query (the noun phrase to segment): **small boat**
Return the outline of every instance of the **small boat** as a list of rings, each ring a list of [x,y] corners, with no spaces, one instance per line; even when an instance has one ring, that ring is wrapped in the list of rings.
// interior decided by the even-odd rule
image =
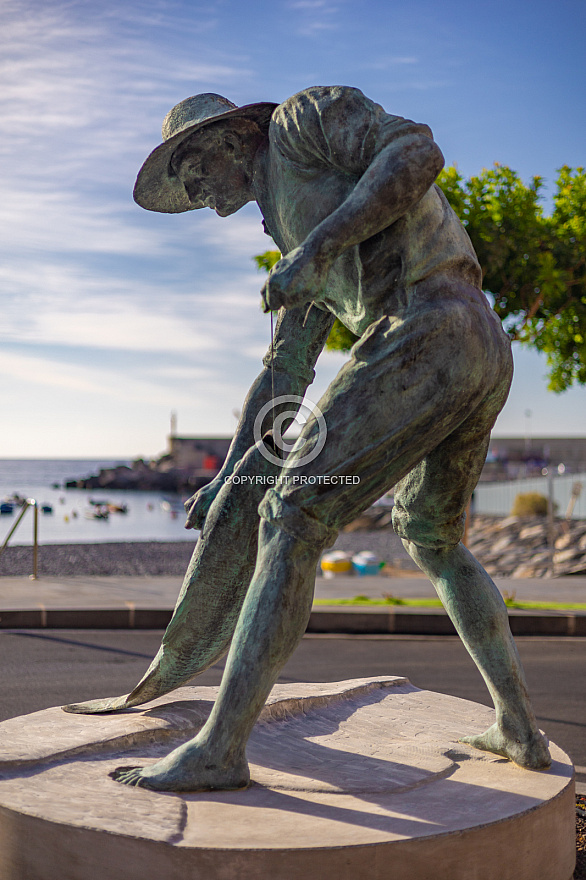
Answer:
[[[114,504],[108,504],[106,509],[110,512],[113,513],[128,514],[128,506],[125,504],[118,505]]]
[[[100,507],[94,506],[93,508],[88,510],[84,512],[84,516],[86,519],[109,520],[109,510],[105,507]]]
[[[10,496],[4,499],[6,502],[14,504],[16,506],[22,507],[27,501],[26,497],[19,494],[15,492]]]

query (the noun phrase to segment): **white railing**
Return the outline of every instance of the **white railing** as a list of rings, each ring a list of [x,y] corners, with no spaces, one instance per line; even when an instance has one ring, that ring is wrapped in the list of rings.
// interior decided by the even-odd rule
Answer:
[[[475,513],[503,516],[510,514],[516,496],[521,493],[536,492],[549,498],[551,494],[557,517],[566,517],[568,513],[570,519],[586,519],[586,473],[567,474],[559,475],[554,471],[553,476],[549,475],[505,481],[479,483],[475,490],[472,509]],[[583,484],[584,490],[576,494],[576,484]]]

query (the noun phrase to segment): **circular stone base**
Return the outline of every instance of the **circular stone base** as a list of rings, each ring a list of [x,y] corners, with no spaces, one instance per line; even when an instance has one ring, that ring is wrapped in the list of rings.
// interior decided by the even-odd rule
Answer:
[[[429,880],[570,880],[575,862],[573,768],[567,755],[552,745],[553,767],[545,773],[525,771],[503,759],[458,743],[459,736],[484,731],[495,718],[487,707],[416,688],[403,677],[388,677],[332,683],[276,685],[247,746],[253,782],[246,791],[183,794],[159,793],[118,784],[107,775],[117,766],[150,763],[195,734],[208,716],[217,688],[183,688],[142,708],[105,716],[70,715],[55,708],[0,723],[0,875],[3,880],[225,880],[264,877],[295,880],[310,876],[348,880]]]

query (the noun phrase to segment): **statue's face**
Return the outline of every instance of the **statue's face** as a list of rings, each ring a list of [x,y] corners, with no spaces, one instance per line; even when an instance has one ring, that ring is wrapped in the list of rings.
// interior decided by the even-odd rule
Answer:
[[[172,167],[182,182],[194,208],[208,207],[216,211],[218,215],[224,217],[233,214],[254,198],[250,190],[251,162],[248,158],[246,149],[237,135],[227,131],[220,131],[209,137],[193,138],[177,150],[172,160]]]

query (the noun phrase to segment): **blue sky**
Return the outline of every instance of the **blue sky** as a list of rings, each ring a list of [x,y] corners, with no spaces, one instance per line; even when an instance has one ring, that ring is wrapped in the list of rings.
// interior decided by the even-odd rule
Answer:
[[[177,411],[179,433],[232,433],[235,417],[269,342],[270,326],[259,308],[261,279],[250,257],[268,247],[254,204],[225,220],[206,210],[175,216],[148,213],[132,203],[132,188],[139,166],[160,140],[160,125],[170,107],[191,94],[216,91],[238,104],[263,100],[280,101],[310,84],[345,84],[359,87],[388,110],[430,124],[446,158],[468,176],[497,161],[514,167],[525,179],[538,173],[551,183],[559,166],[585,164],[584,47],[586,8],[582,0],[492,2],[356,0],[219,0],[207,3],[154,0],[100,1],[4,0],[0,8],[1,237],[0,284],[0,457],[153,456],[164,448],[171,410]],[[545,391],[543,360],[531,352],[516,352],[516,374],[511,397],[496,426],[501,433],[523,434],[530,420],[532,433],[586,434],[586,388],[557,396]],[[323,354],[310,398],[316,401],[344,359],[339,355]]]

